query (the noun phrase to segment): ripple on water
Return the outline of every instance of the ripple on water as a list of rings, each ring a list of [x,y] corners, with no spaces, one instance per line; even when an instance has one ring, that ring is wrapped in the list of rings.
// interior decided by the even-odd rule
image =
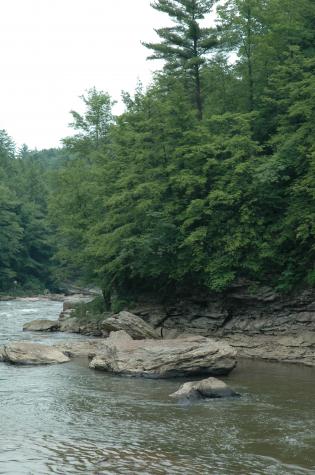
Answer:
[[[117,378],[89,370],[86,365],[79,361],[63,365],[27,368],[0,364],[0,474],[10,475],[83,474],[213,475],[294,475],[315,474],[315,416],[314,412],[315,386],[314,369],[254,363],[243,364],[228,378],[231,385],[243,395],[237,400],[216,400],[183,406],[168,398],[179,385],[180,381],[159,381]],[[56,318],[61,308],[60,303],[46,301],[0,302],[0,340],[34,338],[52,343],[61,339],[69,339],[69,335],[57,334],[42,335],[21,333],[21,329],[32,313],[38,318]]]

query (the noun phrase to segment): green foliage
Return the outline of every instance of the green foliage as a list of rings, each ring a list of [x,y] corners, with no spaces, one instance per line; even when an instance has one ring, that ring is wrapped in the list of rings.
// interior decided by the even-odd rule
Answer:
[[[83,115],[75,111],[71,111],[73,122],[69,124],[77,132],[74,136],[66,138],[63,141],[69,152],[81,155],[88,155],[93,150],[98,150],[106,143],[109,129],[113,121],[112,110],[113,102],[108,94],[102,91],[98,91],[94,88],[87,90],[86,95],[82,95],[81,98],[85,107],[85,111]]]
[[[195,288],[222,292],[239,279],[249,279],[257,285],[268,284],[283,292],[289,291],[297,285],[314,285],[315,239],[315,34],[315,9],[312,0],[228,0],[218,5],[217,30],[206,27],[206,18],[215,2],[194,0],[157,0],[152,6],[172,18],[173,26],[157,30],[161,42],[146,44],[155,58],[164,59],[164,68],[145,92],[139,83],[134,96],[123,92],[126,111],[114,119],[111,109],[113,102],[107,93],[92,88],[83,97],[84,114],[72,111],[75,135],[65,139],[61,150],[30,151],[24,146],[17,154],[14,145],[5,132],[0,133],[0,291],[14,282],[33,285],[37,282],[51,282],[50,254],[54,247],[54,272],[60,279],[94,283],[102,288],[103,298],[97,303],[78,309],[78,315],[83,321],[91,314],[101,317],[106,309],[120,310],[140,292],[156,292],[162,299],[179,289],[188,292]]]
[[[114,123],[108,109],[104,115],[105,131],[103,145],[95,150],[93,130],[87,131],[84,118],[77,117],[76,127],[80,132],[73,140],[78,156],[55,175],[56,191],[50,203],[51,214],[57,233],[60,270],[96,283],[102,288],[106,304],[119,310],[139,292],[158,292],[162,299],[177,289],[205,288],[221,292],[240,278],[274,285],[278,290],[287,291],[300,283],[314,284],[315,224],[314,75],[313,25],[315,17],[313,3],[303,0],[297,5],[291,0],[229,0],[218,8],[218,29],[216,33],[198,24],[214,2],[159,0],[152,7],[168,14],[174,22],[174,27],[157,30],[162,43],[145,45],[154,51],[153,57],[165,59],[164,72],[156,75],[154,83],[145,93],[139,85],[134,97],[124,93],[126,111]],[[191,106],[191,86],[196,64],[203,91],[202,114],[196,115]],[[216,35],[220,40],[216,56],[206,57]],[[112,103],[108,95],[94,91],[95,97],[106,98],[107,107]],[[92,114],[97,105],[84,101]],[[237,55],[233,64],[227,55],[231,52]],[[81,147],[83,143],[90,143],[87,149]]]
[[[45,173],[40,163],[36,163],[31,157],[31,153],[25,146],[17,153],[13,142],[5,131],[1,131],[0,136],[0,291],[9,291],[15,294],[27,291],[31,292],[42,291],[52,284],[49,261],[52,255],[52,249],[50,241],[50,227],[46,219],[46,203],[48,190],[45,181]]]
[[[93,321],[96,322],[101,322],[106,317],[107,313],[107,309],[105,305],[103,297],[97,297],[90,302],[86,303],[80,303],[75,306],[72,316],[82,323],[82,324]]]
[[[203,99],[202,86],[201,67],[205,63],[207,55],[217,45],[217,41],[214,29],[202,27],[201,22],[210,11],[217,0],[156,0],[151,6],[159,12],[167,13],[174,23],[173,27],[160,28],[155,31],[161,39],[161,43],[142,43],[154,53],[147,59],[161,59],[165,61],[165,70],[185,78],[185,82],[187,89],[194,100],[198,118],[202,120],[203,110]]]

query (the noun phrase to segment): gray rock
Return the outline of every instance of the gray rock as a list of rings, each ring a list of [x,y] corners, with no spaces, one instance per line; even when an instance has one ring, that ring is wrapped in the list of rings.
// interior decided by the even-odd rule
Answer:
[[[106,341],[106,344],[112,344],[110,343],[117,344],[130,341],[132,341],[133,340],[129,334],[123,330],[118,331],[112,332],[111,332],[109,336]]]
[[[241,334],[225,336],[224,340],[237,350],[239,356],[244,358],[264,360],[285,363],[298,363],[315,367],[315,332],[304,332],[297,335],[253,335]]]
[[[83,321],[75,316],[74,309],[70,308],[60,313],[59,319],[59,329],[61,332],[72,333],[77,333],[86,335],[90,336],[107,337],[109,333],[101,330],[99,321],[92,318]]]
[[[59,321],[59,327],[61,332],[76,333],[80,333],[80,322],[75,318],[71,316],[71,312],[67,311],[61,314],[61,317]]]
[[[162,306],[158,295],[148,295],[139,296],[139,303],[134,308],[134,312],[155,328],[159,326],[159,331],[163,338],[176,338],[180,333],[199,335],[212,338],[223,339],[239,350],[239,356],[251,358],[291,363],[298,363],[310,366],[315,366],[315,346],[312,340],[315,334],[315,288],[306,289],[287,295],[276,294],[271,288],[262,286],[257,283],[240,280],[224,293],[199,292],[186,290],[171,296]]]
[[[25,324],[23,327],[23,331],[33,331],[35,332],[40,331],[44,331],[42,332],[48,331],[52,332],[54,331],[58,331],[60,326],[59,321],[48,320],[44,319],[40,319],[38,320],[34,320]]]
[[[60,351],[70,358],[81,357],[93,357],[99,352],[103,350],[105,346],[105,340],[101,339],[89,339],[82,341],[69,341],[56,344],[53,347]]]
[[[109,332],[123,330],[129,334],[133,339],[137,339],[139,340],[149,338],[154,339],[160,337],[154,328],[139,317],[127,311],[123,311],[104,320],[101,325],[101,328]]]
[[[64,311],[67,310],[76,308],[78,305],[83,304],[89,303],[95,299],[95,295],[77,294],[75,294],[64,298],[63,309]]]
[[[90,367],[96,369],[123,375],[136,376],[140,376],[152,378],[164,378],[203,374],[214,375],[222,375],[227,374],[236,366],[236,351],[231,348],[228,344],[201,337],[194,337],[171,340],[141,340],[113,342],[105,346],[105,350],[97,354],[90,364]]]
[[[20,342],[12,342],[4,346],[3,355],[3,360],[14,364],[27,365],[34,365],[55,364],[68,362],[69,358],[60,351],[50,346],[28,342],[18,341]]]
[[[81,341],[68,341],[60,343],[54,345],[54,349],[55,348],[62,352],[67,356],[71,358],[78,357],[87,357],[92,358],[103,351],[106,351],[107,347],[112,344],[117,344],[125,342],[132,341],[132,339],[126,332],[122,331],[112,332],[108,338],[104,339],[99,338],[97,339],[88,339]]]
[[[211,377],[204,380],[184,383],[176,392],[170,395],[170,397],[181,400],[193,400],[203,398],[213,398],[234,397],[239,395],[231,389],[222,381],[216,378]]]

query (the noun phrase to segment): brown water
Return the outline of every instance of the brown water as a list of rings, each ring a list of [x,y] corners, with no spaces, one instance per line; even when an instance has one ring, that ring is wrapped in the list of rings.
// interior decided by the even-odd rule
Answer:
[[[240,399],[214,400],[184,406],[176,403],[167,396],[181,384],[179,380],[163,381],[121,378],[89,370],[84,361],[75,361],[68,364],[46,367],[22,367],[0,364],[0,474],[24,475],[69,474],[112,474],[259,475],[315,474],[315,369],[297,366],[257,363],[243,363],[225,380],[242,395]],[[50,342],[70,337],[61,334],[42,336],[21,333],[22,323],[35,318],[56,318],[61,304],[47,301],[16,301],[12,302],[0,302],[0,341],[30,338]]]

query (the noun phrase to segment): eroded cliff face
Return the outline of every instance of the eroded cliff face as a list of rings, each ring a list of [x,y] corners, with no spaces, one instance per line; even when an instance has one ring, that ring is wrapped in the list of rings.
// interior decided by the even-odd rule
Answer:
[[[142,318],[156,329],[159,336],[166,339],[173,338],[183,334],[207,336],[225,341],[237,350],[239,357],[263,359],[282,362],[301,363],[306,365],[315,366],[315,290],[305,290],[290,296],[280,296],[267,287],[259,287],[253,288],[252,284],[240,283],[224,294],[203,294],[195,292],[170,296],[167,303],[162,304],[159,295],[141,296],[138,304],[131,306],[128,310]],[[90,320],[80,321],[74,317],[72,312],[76,302],[65,302],[64,310],[60,316],[59,323],[61,331],[74,332],[95,336],[106,337],[108,333],[102,324],[102,320],[96,320],[92,314]]]
[[[274,335],[297,334],[303,331],[315,331],[315,290],[307,290],[292,296],[281,296],[266,288],[261,288],[254,290],[245,285],[240,285],[223,294],[204,294],[176,297],[171,298],[168,304],[159,304],[157,299],[147,299],[130,309],[134,313],[142,317],[156,327],[162,327],[165,331],[173,329],[205,335],[214,335],[221,336],[233,334],[263,335]]]
[[[144,303],[134,306],[131,311],[145,319],[161,332],[164,338],[182,333],[196,334],[224,339],[237,349],[240,356],[286,362],[295,362],[315,366],[315,290],[308,290],[289,296],[280,296],[267,287],[255,288],[245,283],[236,286],[224,294],[218,295],[189,295],[178,297],[174,296],[167,304],[162,305],[158,303],[156,299],[144,299]]]

